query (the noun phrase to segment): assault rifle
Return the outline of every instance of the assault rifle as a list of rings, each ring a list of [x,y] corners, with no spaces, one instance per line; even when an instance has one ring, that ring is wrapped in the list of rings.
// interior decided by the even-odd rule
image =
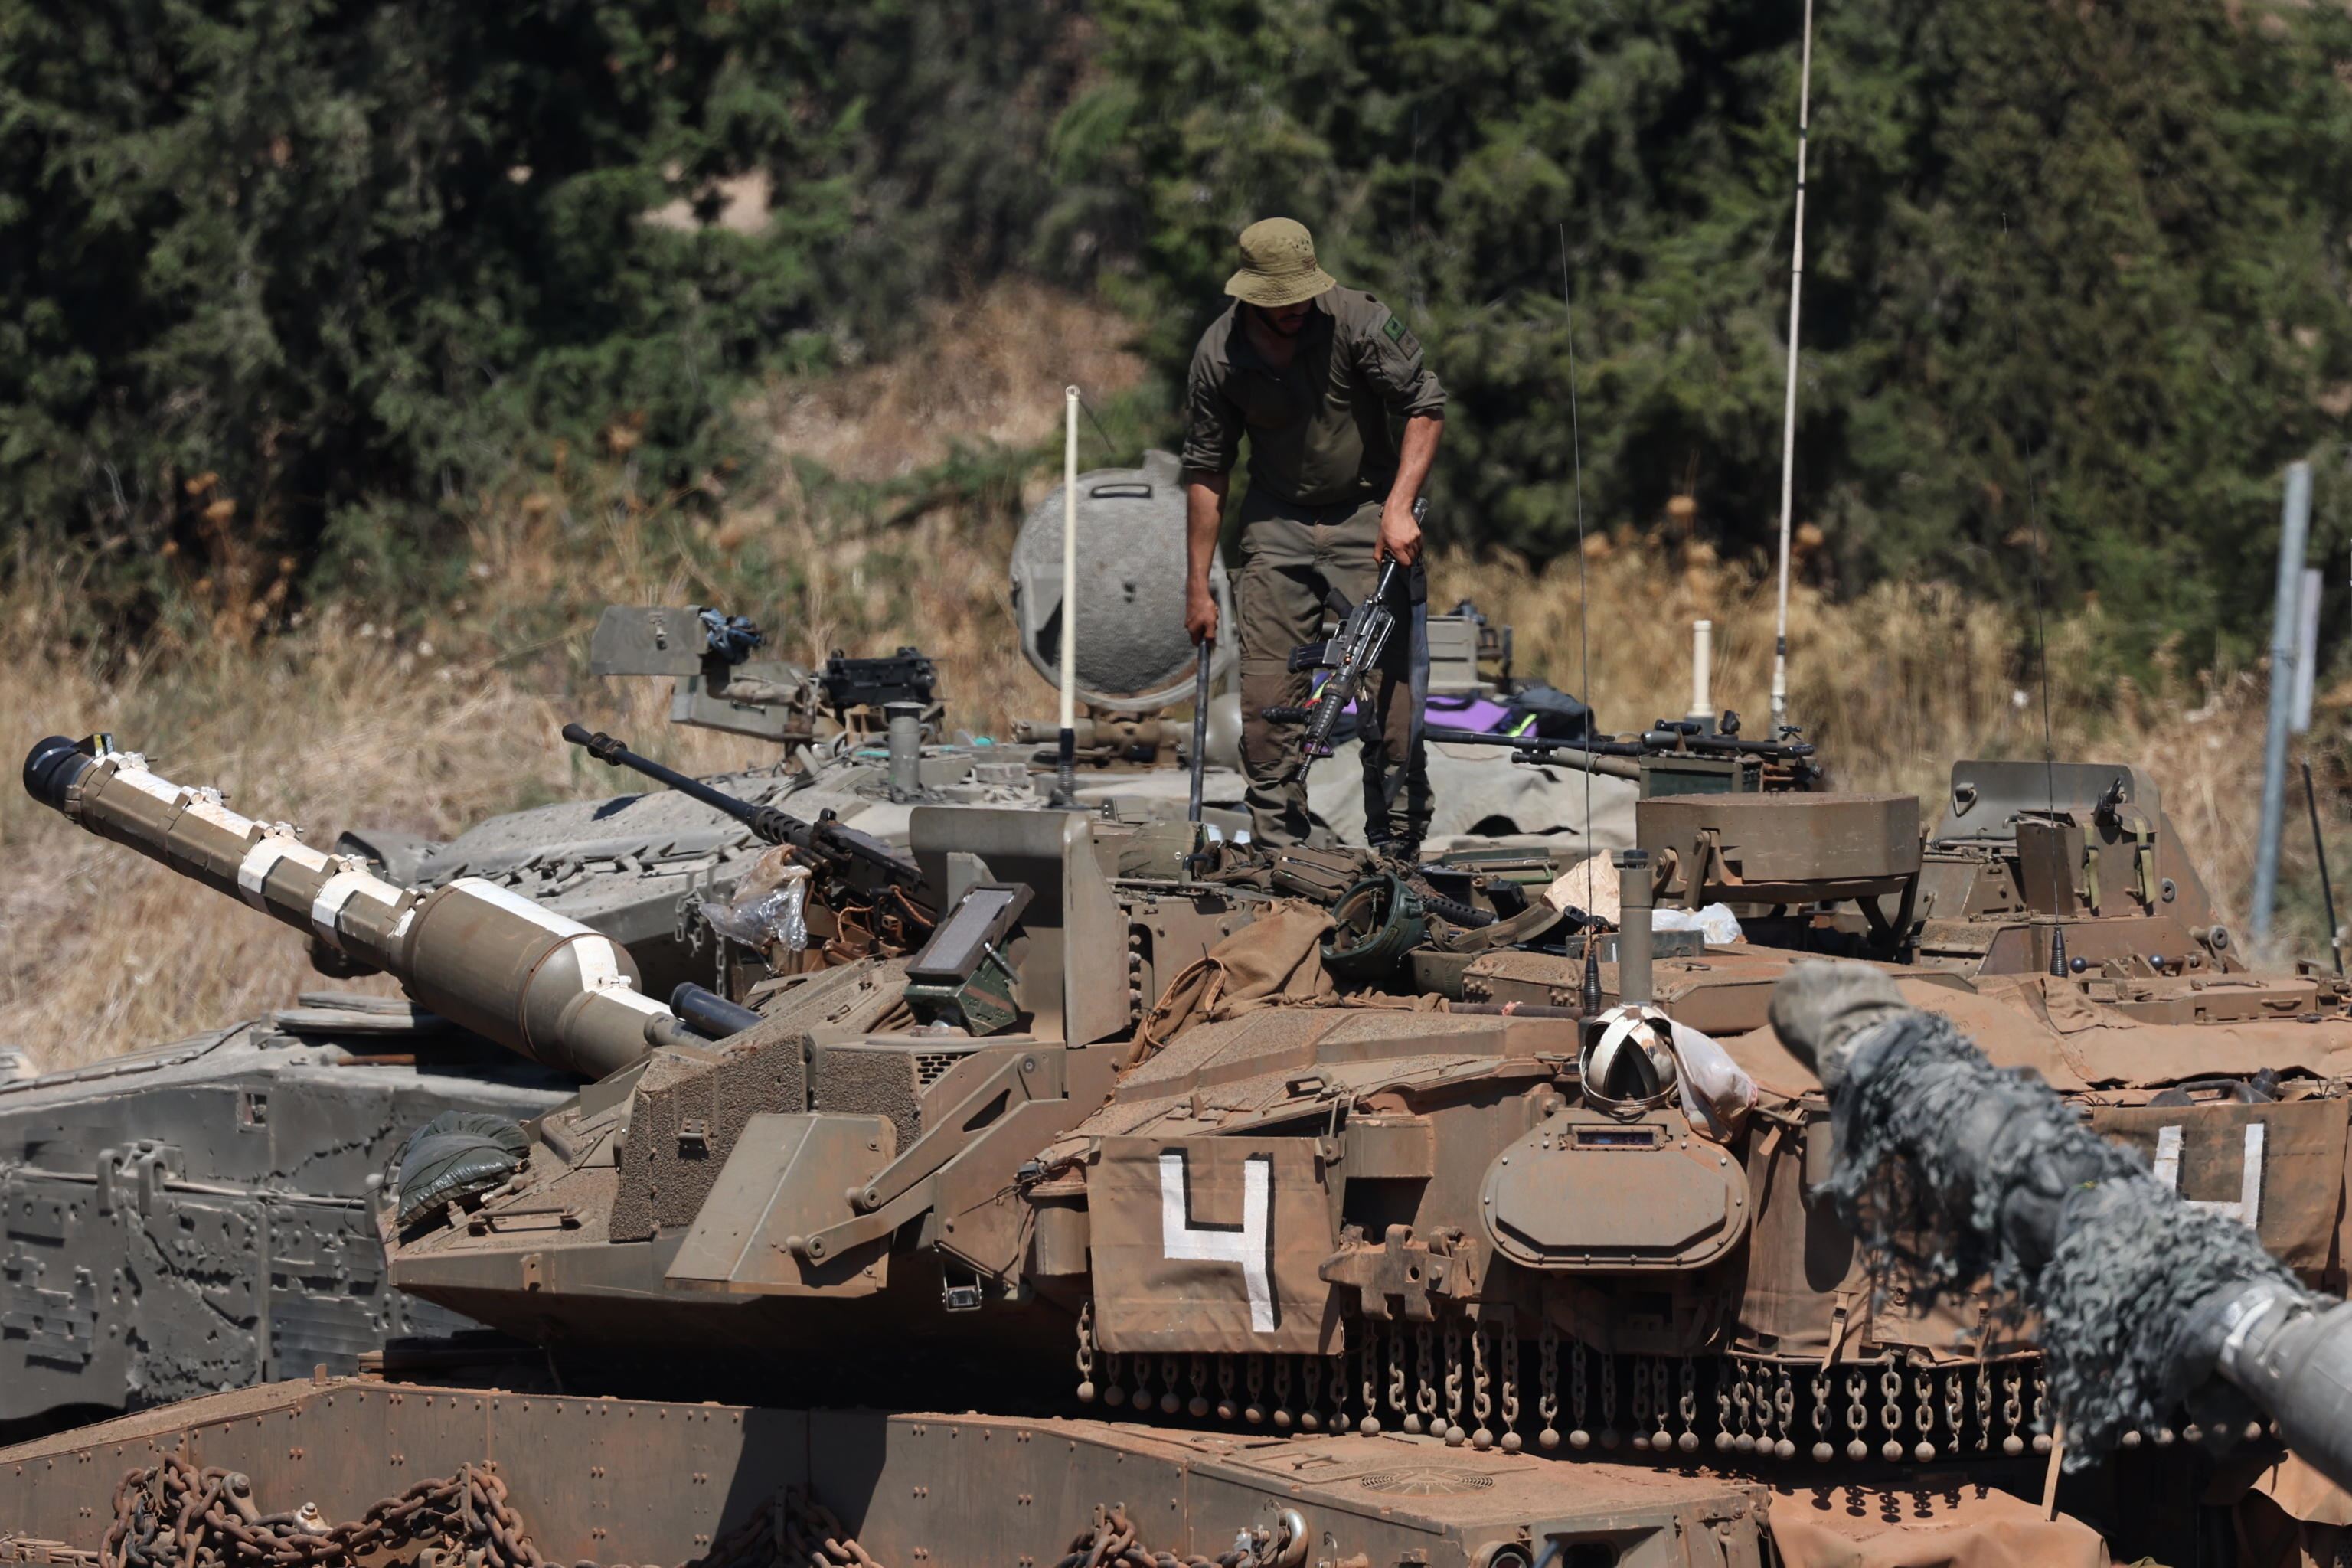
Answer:
[[[1395,633],[1401,616],[1410,613],[1407,594],[1411,568],[1391,558],[1382,563],[1373,592],[1346,613],[1336,636],[1292,650],[1287,665],[1291,673],[1326,669],[1333,672],[1306,706],[1279,706],[1264,709],[1263,717],[1275,721],[1307,721],[1295,767],[1300,773],[1316,760],[1334,754],[1334,738],[1341,712],[1356,700]],[[1416,500],[1412,511],[1417,523],[1426,516],[1426,498]]]
[[[564,725],[562,736],[606,765],[629,768],[740,821],[767,844],[788,844],[808,857],[824,873],[851,882],[898,889],[919,906],[924,903],[922,874],[916,863],[874,837],[836,822],[829,810],[811,823],[770,805],[756,805],[634,752],[621,741],[574,722]]]

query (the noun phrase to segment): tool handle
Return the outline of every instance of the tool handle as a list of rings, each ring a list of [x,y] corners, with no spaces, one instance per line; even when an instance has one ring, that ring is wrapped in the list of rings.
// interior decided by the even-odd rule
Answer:
[[[1205,753],[1213,644],[1212,639],[1203,638],[1200,646],[1195,687],[1195,710],[1192,721],[1188,810],[1188,819],[1196,825],[1202,821]]]

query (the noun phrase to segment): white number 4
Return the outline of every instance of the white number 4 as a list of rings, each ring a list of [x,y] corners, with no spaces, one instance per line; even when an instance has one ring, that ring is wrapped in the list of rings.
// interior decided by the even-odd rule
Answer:
[[[1279,1320],[1271,1283],[1272,1157],[1261,1154],[1244,1158],[1243,1218],[1239,1226],[1196,1224],[1190,1214],[1188,1163],[1183,1153],[1171,1151],[1160,1156],[1164,1249],[1167,1259],[1233,1264],[1241,1268],[1250,1306],[1252,1331],[1275,1332]]]

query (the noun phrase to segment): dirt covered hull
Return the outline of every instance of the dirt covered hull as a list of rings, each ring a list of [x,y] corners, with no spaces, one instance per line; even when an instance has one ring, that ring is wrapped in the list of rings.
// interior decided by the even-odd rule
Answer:
[[[1438,1439],[1403,1436],[1250,1436],[1067,1419],[788,1409],[573,1397],[337,1379],[264,1386],[145,1413],[0,1453],[0,1561],[91,1563],[105,1554],[121,1479],[174,1458],[241,1474],[260,1513],[311,1507],[327,1522],[360,1520],[375,1503],[467,1468],[496,1478],[509,1520],[544,1562],[680,1563],[746,1553],[745,1526],[782,1500],[829,1510],[858,1555],[887,1568],[1056,1563],[1107,1510],[1121,1510],[1146,1551],[1195,1560],[1228,1557],[1242,1531],[1257,1532],[1265,1568],[1579,1568],[1827,1563],[1858,1539],[1940,1543],[1957,1562],[2096,1563],[2099,1545],[2084,1527],[1956,1470],[1875,1485],[1779,1490],[1735,1473],[1446,1448]],[[513,1545],[488,1552],[491,1563],[528,1561]],[[765,1541],[748,1548],[750,1561],[772,1561]]]

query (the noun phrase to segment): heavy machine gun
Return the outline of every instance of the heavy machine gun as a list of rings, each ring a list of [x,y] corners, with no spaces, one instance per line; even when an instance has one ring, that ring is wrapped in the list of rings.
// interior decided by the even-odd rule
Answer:
[[[919,866],[879,839],[835,821],[829,811],[809,822],[771,805],[756,805],[633,752],[622,741],[572,721],[562,730],[562,737],[608,766],[626,767],[741,822],[767,844],[790,846],[811,859],[822,872],[867,892],[892,894],[926,927],[934,917],[923,895],[923,878]]]
[[[1508,749],[1521,762],[1560,764],[1600,774],[1643,782],[1645,795],[1811,788],[1821,780],[1813,745],[1789,731],[1772,741],[1750,740],[1739,734],[1739,715],[1728,710],[1710,727],[1692,720],[1659,720],[1639,734],[1609,737],[1558,736],[1427,727],[1423,735],[1429,742]]]

